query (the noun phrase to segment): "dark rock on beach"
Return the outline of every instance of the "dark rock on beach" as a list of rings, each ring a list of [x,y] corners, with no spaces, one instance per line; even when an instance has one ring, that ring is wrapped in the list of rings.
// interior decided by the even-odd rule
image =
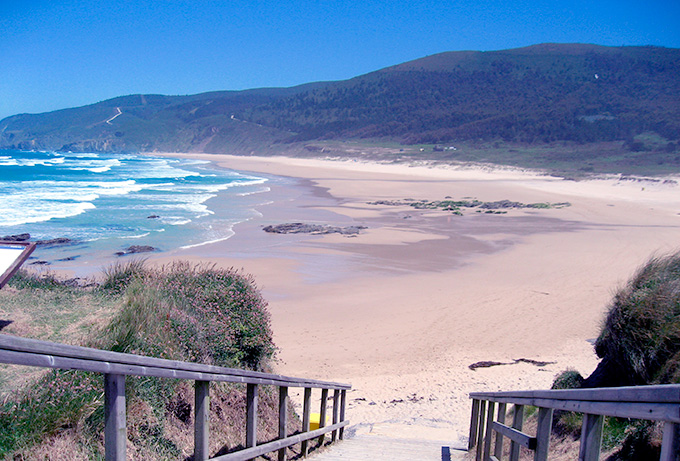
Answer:
[[[269,233],[286,234],[307,233],[317,235],[329,234],[336,233],[344,235],[355,235],[359,234],[361,230],[367,229],[367,226],[355,226],[339,227],[326,225],[322,225],[299,223],[284,223],[286,224],[272,225],[263,228],[264,231]]]
[[[22,242],[26,241],[30,239],[30,234],[28,233],[21,233],[23,234],[10,235],[2,237],[0,240],[15,242]]]
[[[48,246],[65,245],[74,243],[73,239],[62,237],[60,238],[56,238],[44,240],[39,240],[35,242],[37,245],[42,246]]]
[[[57,238],[40,240],[35,241],[36,245],[45,246],[50,246],[70,244],[74,243],[73,239],[62,237]],[[10,235],[0,238],[0,240],[15,242],[25,242],[30,240],[31,236],[29,233],[21,233],[23,234]]]
[[[521,358],[519,359],[514,359],[513,362],[482,361],[476,362],[468,366],[469,369],[474,371],[478,368],[486,368],[495,366],[508,365],[515,365],[521,363],[525,363],[541,367],[552,364],[554,364],[557,362],[540,361],[531,359]]]
[[[157,251],[157,248],[147,245],[132,245],[125,250],[120,252],[116,252],[115,255],[120,256],[125,256],[123,255],[151,252]]]

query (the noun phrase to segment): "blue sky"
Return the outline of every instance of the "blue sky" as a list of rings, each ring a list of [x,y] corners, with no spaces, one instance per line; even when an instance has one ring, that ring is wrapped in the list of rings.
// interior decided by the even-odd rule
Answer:
[[[164,0],[146,1],[7,0],[0,2],[0,119],[16,113],[35,113],[88,104],[118,96],[137,93],[192,94],[206,91],[294,85],[315,81],[345,79],[402,62],[445,51],[506,49],[548,42],[611,45],[651,45],[680,48],[680,0],[595,1],[419,0],[308,1],[268,0]]]

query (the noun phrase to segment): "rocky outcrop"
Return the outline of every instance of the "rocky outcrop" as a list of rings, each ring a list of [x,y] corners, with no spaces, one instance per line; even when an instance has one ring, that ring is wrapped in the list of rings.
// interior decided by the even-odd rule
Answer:
[[[267,233],[286,234],[306,233],[316,235],[330,234],[337,233],[343,235],[355,235],[359,234],[361,230],[368,229],[364,226],[353,226],[339,227],[327,225],[323,225],[299,223],[287,223],[283,224],[266,226],[262,229]]]
[[[44,246],[51,246],[71,244],[75,242],[71,239],[63,237],[62,237],[60,238],[56,238],[43,240],[39,240],[35,242],[37,245]]]
[[[69,238],[63,237],[58,237],[58,238],[39,240],[35,241],[36,245],[43,246],[50,246],[71,244],[75,242],[75,241]],[[28,233],[18,234],[5,236],[0,239],[1,240],[13,242],[26,242],[31,239],[31,235]]]
[[[144,253],[157,251],[157,248],[147,245],[132,245],[123,251],[117,252],[114,255],[121,256],[132,254]]]
[[[2,237],[0,240],[6,241],[17,242],[22,242],[27,241],[31,238],[29,233],[21,233],[23,234],[10,235]]]

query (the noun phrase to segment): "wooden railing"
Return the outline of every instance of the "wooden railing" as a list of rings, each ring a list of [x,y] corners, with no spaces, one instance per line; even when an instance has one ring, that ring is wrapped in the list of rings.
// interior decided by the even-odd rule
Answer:
[[[332,441],[343,438],[343,429],[350,422],[345,419],[346,391],[352,387],[346,384],[288,377],[280,375],[141,356],[41,341],[0,334],[0,363],[6,363],[50,368],[71,369],[102,373],[104,377],[105,411],[105,460],[122,461],[126,460],[126,424],[125,375],[145,376],[191,380],[195,380],[195,403],[194,460],[209,460],[209,382],[214,381],[247,384],[246,449],[210,459],[222,461],[248,460],[269,452],[278,451],[279,460],[285,460],[285,449],[300,442],[302,455],[306,456],[308,452],[308,441],[316,437],[322,442],[325,433],[332,432]],[[257,446],[258,385],[273,385],[279,387],[279,439]],[[294,435],[287,435],[288,387],[304,388],[302,432]],[[311,394],[314,388],[321,389],[320,420],[319,429],[310,431]],[[325,427],[329,389],[333,391],[333,407],[332,424]]]
[[[476,449],[476,460],[500,460],[503,453],[503,442],[504,436],[511,440],[509,460],[518,461],[521,446],[534,451],[534,460],[548,460],[550,434],[552,425],[553,410],[563,410],[576,412],[584,414],[580,443],[579,460],[599,460],[604,420],[604,416],[660,421],[664,422],[661,461],[677,461],[680,457],[680,385],[655,385],[648,386],[589,389],[472,393],[470,397],[473,401],[468,450]],[[537,429],[535,437],[522,432],[525,405],[538,407]],[[507,404],[514,405],[512,426],[505,425]]]

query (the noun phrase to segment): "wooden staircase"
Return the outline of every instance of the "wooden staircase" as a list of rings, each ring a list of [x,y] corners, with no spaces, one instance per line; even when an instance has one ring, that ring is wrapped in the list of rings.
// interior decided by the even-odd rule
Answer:
[[[345,433],[345,438],[342,443],[330,446],[308,457],[312,461],[335,461],[340,460],[363,461],[378,461],[382,460],[399,461],[445,461],[465,458],[467,451],[467,443],[462,440],[451,440],[444,431],[435,429],[423,435],[422,427],[416,428],[409,424],[389,423],[382,423],[349,428]],[[452,434],[449,430],[448,436]]]

